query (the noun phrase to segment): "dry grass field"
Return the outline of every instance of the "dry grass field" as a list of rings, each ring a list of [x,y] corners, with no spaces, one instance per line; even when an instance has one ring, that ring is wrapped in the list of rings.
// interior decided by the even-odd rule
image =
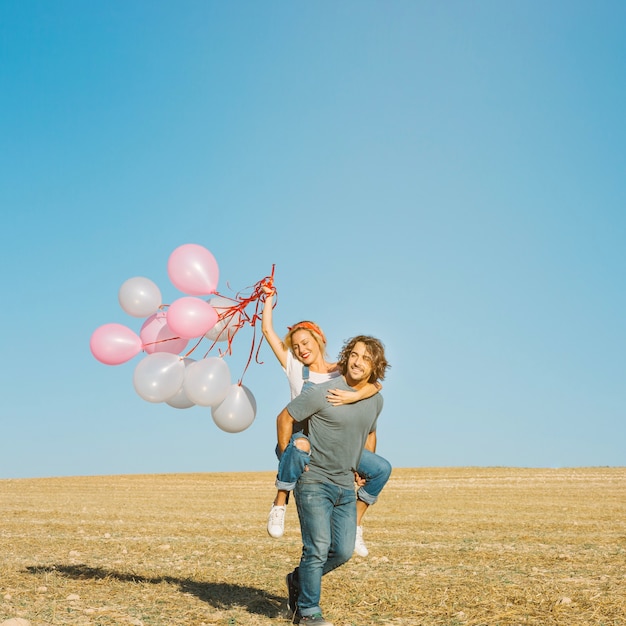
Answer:
[[[530,469],[486,468],[395,469],[379,503],[368,512],[365,537],[371,550],[368,558],[357,557],[324,578],[322,604],[326,617],[337,626],[401,625],[476,626],[516,625],[613,626],[626,624],[626,468]],[[70,625],[207,626],[287,624],[284,575],[297,563],[300,548],[296,506],[289,505],[286,534],[281,540],[270,539],[265,530],[266,516],[274,493],[272,473],[82,477],[0,481],[0,621],[23,617],[33,626]]]

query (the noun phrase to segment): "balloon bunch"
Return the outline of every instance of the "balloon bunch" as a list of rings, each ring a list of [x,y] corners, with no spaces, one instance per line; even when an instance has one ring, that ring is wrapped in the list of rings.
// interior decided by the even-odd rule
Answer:
[[[90,341],[91,352],[97,360],[107,365],[117,365],[127,362],[143,351],[145,355],[135,368],[132,383],[138,395],[150,403],[164,402],[178,410],[198,406],[210,407],[213,420],[220,429],[233,433],[243,431],[251,425],[256,415],[256,403],[252,392],[240,382],[232,383],[229,368],[223,356],[231,353],[233,337],[246,323],[254,327],[259,318],[259,307],[265,297],[263,286],[273,284],[273,273],[255,284],[249,296],[237,294],[233,300],[216,293],[219,269],[213,254],[201,245],[185,243],[174,250],[168,260],[167,271],[172,284],[185,294],[168,305],[163,304],[160,290],[154,282],[144,277],[129,278],[119,289],[118,298],[121,308],[131,316],[145,319],[138,334],[123,324],[111,323],[102,325],[93,332]],[[198,360],[189,357],[205,338],[212,342],[205,356]],[[218,356],[207,357],[216,342],[228,342],[226,351]],[[256,338],[254,337],[246,370],[252,358]],[[256,306],[251,316],[246,310],[251,303]],[[196,339],[195,345],[187,351],[191,339]],[[213,296],[208,301],[198,296]]]

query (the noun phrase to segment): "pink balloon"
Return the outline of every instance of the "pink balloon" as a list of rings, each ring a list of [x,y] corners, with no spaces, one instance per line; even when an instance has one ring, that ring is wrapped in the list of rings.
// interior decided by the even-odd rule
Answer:
[[[167,316],[165,312],[158,312],[147,318],[141,328],[140,335],[144,351],[149,354],[157,352],[165,352],[174,354],[178,354],[185,349],[189,341],[187,338],[181,338],[172,331],[167,323]]]
[[[95,330],[90,339],[90,348],[92,353],[97,360],[108,365],[118,365],[128,361],[138,354],[141,350],[142,344],[140,337],[134,332],[126,326],[115,323],[110,323],[101,326]]]
[[[175,249],[170,255],[167,268],[168,274],[174,286],[184,293],[194,296],[211,294],[215,292],[219,276],[219,270],[216,260],[211,252],[202,246],[195,244],[184,244]]]
[[[214,308],[207,302],[198,298],[192,297],[183,297],[176,300],[169,306],[166,316],[167,323],[170,329],[179,337],[189,339],[202,336],[212,328],[218,320],[218,315]]]

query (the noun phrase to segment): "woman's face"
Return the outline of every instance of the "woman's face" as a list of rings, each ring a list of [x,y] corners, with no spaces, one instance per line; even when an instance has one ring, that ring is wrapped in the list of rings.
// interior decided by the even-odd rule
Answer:
[[[309,365],[316,361],[321,352],[319,344],[309,331],[305,329],[298,329],[291,335],[292,348],[295,358],[305,365]]]

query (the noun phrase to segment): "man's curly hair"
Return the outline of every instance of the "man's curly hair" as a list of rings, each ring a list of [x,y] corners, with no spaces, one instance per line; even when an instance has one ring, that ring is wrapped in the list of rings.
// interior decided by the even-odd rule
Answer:
[[[381,341],[371,336],[360,335],[347,340],[344,344],[338,358],[338,365],[342,374],[345,375],[347,371],[349,357],[355,346],[358,342],[364,343],[372,360],[372,374],[367,382],[374,383],[378,380],[384,380],[386,371],[390,366],[385,357],[384,346]]]

